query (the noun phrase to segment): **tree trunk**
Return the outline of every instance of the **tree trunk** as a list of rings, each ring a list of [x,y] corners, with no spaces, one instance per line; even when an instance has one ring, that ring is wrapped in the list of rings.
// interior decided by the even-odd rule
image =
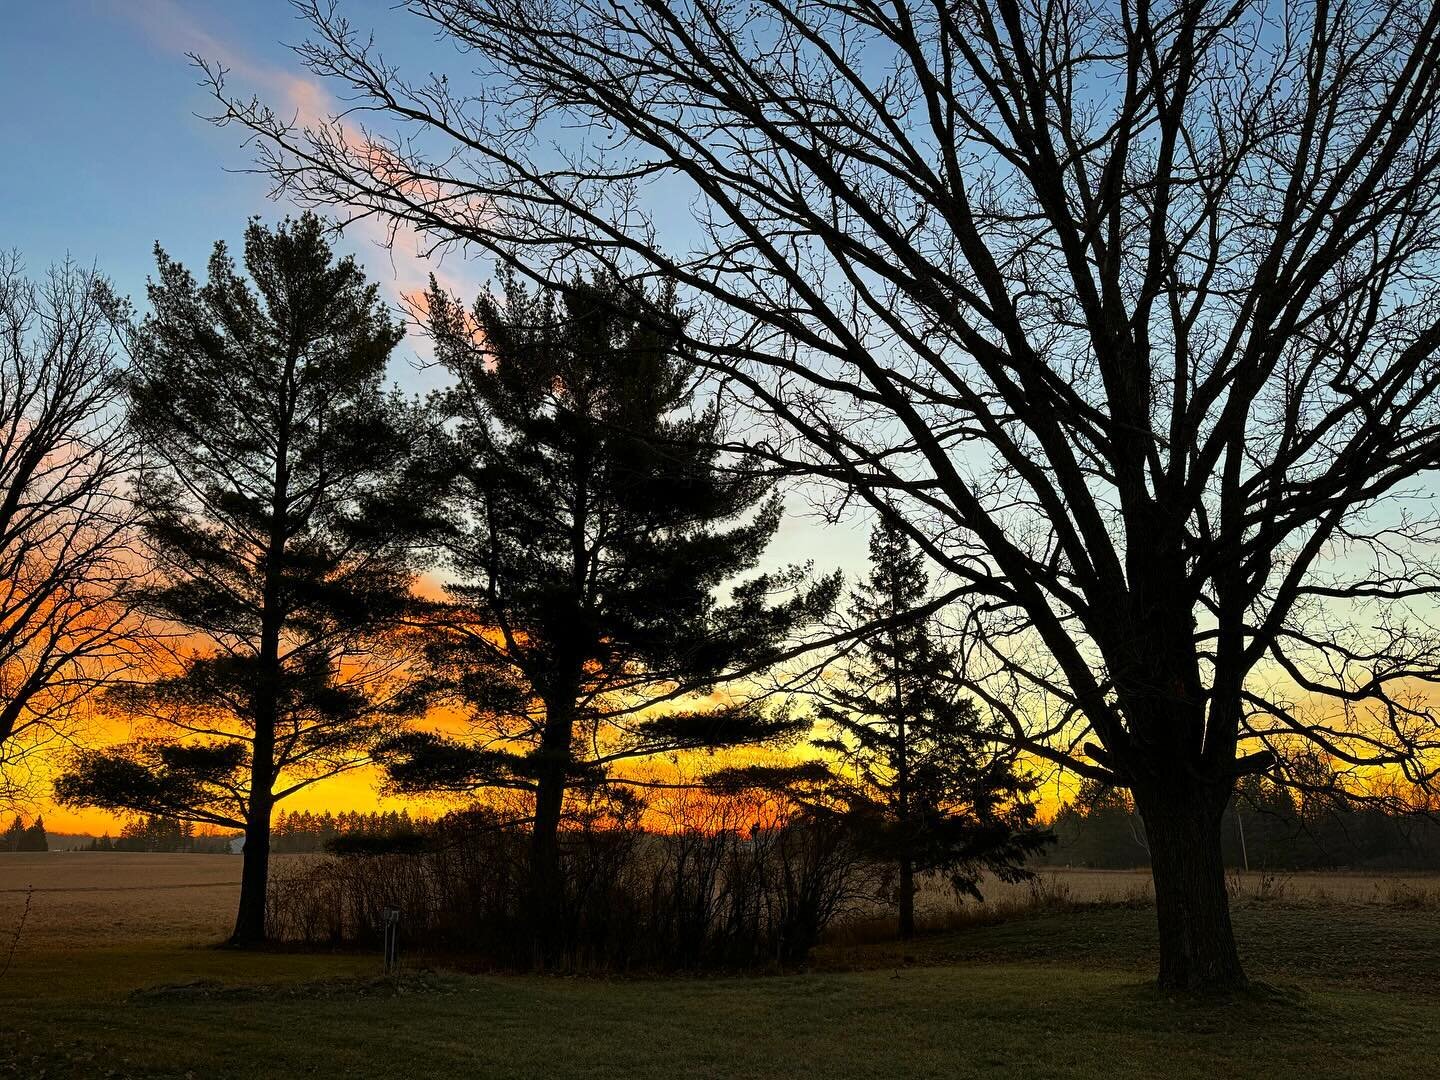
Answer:
[[[903,941],[913,937],[915,932],[914,912],[915,890],[914,863],[909,855],[901,856],[899,864],[899,905],[898,934]]]
[[[538,968],[550,968],[560,963],[563,878],[560,861],[558,830],[564,798],[563,776],[557,777],[551,769],[537,780],[536,812],[531,839],[529,878],[529,911],[532,941],[532,964]]]
[[[1224,799],[1219,800],[1217,812],[1207,794],[1179,788],[1162,793],[1152,791],[1147,798],[1137,793],[1137,806],[1144,822],[1151,859],[1158,921],[1160,956],[1158,983],[1161,989],[1191,991],[1225,991],[1245,988],[1247,983],[1238,954],[1231,923],[1221,846]]]
[[[559,854],[558,831],[562,814],[565,789],[563,769],[556,767],[547,767],[537,780],[535,817],[531,840],[531,860],[532,882],[550,884],[559,875]]]
[[[262,672],[254,706],[255,728],[251,748],[251,770],[244,842],[241,892],[236,921],[230,944],[237,947],[252,947],[263,943],[266,937],[265,917],[270,849],[271,816],[274,804],[273,791],[278,684],[277,669],[278,632],[267,628],[262,634]]]
[[[286,552],[290,429],[288,409],[282,409],[282,419],[277,434],[274,485],[271,495],[268,544],[264,551],[264,576],[260,615],[260,638],[257,656],[257,682],[251,704],[253,728],[240,903],[231,944],[242,948],[264,943],[270,845],[271,816],[274,804],[276,730],[280,712],[281,675],[280,642],[284,618],[280,594]],[[287,357],[284,385],[291,388],[297,357],[293,352]]]
[[[563,878],[560,857],[559,832],[569,771],[570,745],[573,732],[573,703],[562,703],[552,708],[548,706],[539,752],[540,761],[536,781],[536,801],[530,853],[530,905],[535,965],[542,967],[553,966],[560,961]]]
[[[262,629],[261,664],[258,687],[254,701],[254,732],[251,747],[251,765],[243,856],[241,895],[231,944],[240,947],[254,946],[265,941],[265,916],[275,773],[275,735],[279,693],[278,629],[267,614],[266,624]]]
[[[265,920],[270,848],[270,831],[269,810],[267,806],[262,816],[253,810],[247,823],[243,854],[241,889],[236,921],[229,944],[240,948],[252,947],[263,943],[266,937]]]

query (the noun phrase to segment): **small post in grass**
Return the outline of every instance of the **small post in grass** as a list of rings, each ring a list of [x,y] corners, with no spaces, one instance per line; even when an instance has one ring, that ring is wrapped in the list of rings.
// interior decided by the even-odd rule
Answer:
[[[386,907],[383,911],[384,953],[384,969],[386,974],[393,974],[398,968],[398,936],[401,913],[399,909]]]

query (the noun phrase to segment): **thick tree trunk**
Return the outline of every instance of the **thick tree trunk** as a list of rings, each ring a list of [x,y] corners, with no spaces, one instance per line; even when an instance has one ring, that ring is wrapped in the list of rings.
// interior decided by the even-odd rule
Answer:
[[[270,849],[271,816],[274,802],[272,793],[274,777],[276,698],[277,679],[271,663],[262,676],[255,707],[255,730],[251,748],[252,753],[248,811],[246,821],[240,902],[230,944],[237,947],[252,947],[263,943],[266,937],[265,919]],[[264,634],[271,657],[275,654],[274,634]]]
[[[542,735],[536,791],[535,817],[532,828],[530,858],[530,916],[532,927],[535,965],[549,968],[560,962],[564,886],[560,855],[559,832],[569,773],[570,745],[573,732],[573,703],[561,703],[547,709],[547,719]]]
[[[899,936],[903,941],[912,938],[915,932],[914,907],[915,897],[914,861],[908,856],[902,856],[899,865],[899,907],[898,930]]]
[[[241,895],[231,945],[249,947],[262,943],[266,938],[265,918],[270,848],[271,817],[274,801],[272,792],[275,776],[275,731],[278,708],[278,629],[268,627],[262,631],[261,673],[254,706],[254,733],[251,748],[251,766],[242,873]]]
[[[560,858],[558,832],[564,796],[563,775],[552,774],[539,777],[536,796],[536,814],[531,839],[529,878],[529,915],[532,937],[532,964],[538,968],[552,967],[561,962],[563,903],[563,879]]]
[[[1144,821],[1155,889],[1160,951],[1159,987],[1169,990],[1198,991],[1229,991],[1247,986],[1231,924],[1221,846],[1221,829],[1224,801],[1220,799],[1217,809],[1211,805],[1216,800],[1182,789],[1150,793],[1148,797],[1137,794],[1137,806]]]
[[[541,886],[552,886],[559,878],[559,849],[558,832],[562,814],[565,791],[564,772],[562,768],[553,767],[544,769],[537,781],[535,816],[531,839],[531,876],[533,887],[538,890]],[[547,899],[543,896],[538,896],[542,904]]]
[[[266,937],[265,922],[270,846],[270,827],[268,807],[263,816],[253,813],[247,825],[243,854],[241,890],[236,920],[230,943],[238,947],[251,947],[263,943]]]

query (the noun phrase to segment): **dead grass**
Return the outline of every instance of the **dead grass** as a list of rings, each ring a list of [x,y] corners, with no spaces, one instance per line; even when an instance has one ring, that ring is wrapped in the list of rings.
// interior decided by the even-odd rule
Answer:
[[[1440,911],[1440,874],[1421,872],[1315,871],[1233,871],[1226,876],[1231,897],[1236,904],[1262,903],[1371,905]],[[991,877],[981,883],[984,905],[966,901],[961,908],[982,907],[1043,909],[1086,904],[1136,906],[1153,904],[1153,886],[1148,869],[1100,870],[1081,868],[1043,868],[1031,882],[1005,883]],[[958,904],[953,892],[940,880],[927,881],[918,908],[929,915],[942,917]]]
[[[1417,873],[1322,872],[1294,873],[1253,871],[1249,873],[1232,872],[1229,877],[1230,897],[1240,903],[1259,903],[1276,902],[1323,906],[1333,904],[1388,907],[1409,910],[1440,910],[1440,875]]]
[[[1089,909],[1154,907],[1153,884],[1148,870],[1097,870],[1081,868],[1042,869],[1029,881],[1009,883],[990,877],[981,883],[984,902],[958,896],[941,878],[924,879],[917,900],[916,931],[931,934],[997,925],[1034,916],[1083,912]],[[1405,912],[1440,912],[1440,875],[1431,873],[1301,872],[1232,871],[1226,879],[1233,909],[1272,906],[1295,908],[1374,908]],[[845,948],[894,941],[896,916],[890,908],[877,904],[870,913],[833,927],[825,939],[829,945]]]
[[[233,917],[241,866],[239,857],[222,855],[56,852],[0,854],[0,938],[6,938],[23,911],[28,888],[34,887],[32,907],[20,944],[20,950],[84,949],[161,941],[182,945],[208,944],[224,938]],[[1149,870],[1095,870],[1079,868],[1046,868],[1030,882],[1010,884],[991,878],[981,883],[986,902],[962,901],[938,878],[925,882],[916,907],[921,930],[938,931],[993,925],[1032,914],[1076,910],[1091,906],[1147,906],[1154,902]],[[1228,879],[1236,907],[1255,904],[1372,906],[1411,911],[1440,911],[1440,875],[1417,873],[1311,872],[1235,872]],[[893,933],[893,914],[877,906],[869,917],[855,920],[835,930],[830,940],[857,943],[884,940]],[[276,856],[277,869],[283,870],[287,861],[310,858],[306,855]]]
[[[1440,878],[1415,875],[1240,876],[1235,883],[1237,935],[1251,976],[1283,991],[1199,1005],[1164,997],[1149,987],[1156,960],[1156,935],[1146,879],[1141,873],[1047,870],[1032,884],[992,889],[986,904],[956,905],[946,889],[927,892],[928,932],[910,943],[859,940],[892,929],[888,918],[852,928],[852,944],[829,943],[816,953],[810,973],[747,979],[575,979],[471,976],[407,969],[399,979],[380,978],[377,955],[246,953],[183,946],[217,940],[229,925],[240,860],[222,856],[84,855],[0,856],[0,919],[2,941],[33,881],[37,924],[27,925],[12,971],[0,983],[0,1075],[58,1080],[265,1080],[280,1076],[343,1076],[366,1080],[405,1080],[417,1076],[674,1080],[829,1077],[835,1080],[1066,1078],[1093,1080],[1162,1075],[1182,1080],[1303,1075],[1312,1080],[1426,1076],[1434,1073],[1435,962],[1440,953],[1440,922],[1432,914]]]
[[[0,854],[0,935],[13,926],[24,908],[27,892],[33,888],[32,906],[19,947],[21,951],[95,948],[162,940],[186,945],[210,943],[223,937],[233,920],[241,865],[239,857],[214,855],[65,852]]]

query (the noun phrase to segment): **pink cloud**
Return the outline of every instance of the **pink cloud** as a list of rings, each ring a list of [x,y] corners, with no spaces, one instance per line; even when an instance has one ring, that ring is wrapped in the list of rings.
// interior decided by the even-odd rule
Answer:
[[[340,133],[348,146],[373,160],[377,176],[394,167],[395,161],[349,126],[334,121],[335,103],[319,79],[277,66],[259,62],[197,21],[197,8],[182,5],[173,0],[131,0],[110,10],[138,30],[155,49],[174,54],[178,63],[190,54],[221,63],[237,81],[281,112],[290,111],[301,125],[311,127],[327,125]],[[425,290],[432,272],[444,287],[463,296],[472,295],[478,286],[462,277],[443,274],[438,263],[425,256],[423,238],[407,226],[392,227],[391,223],[374,216],[358,218],[347,229],[386,250],[384,257],[390,268],[390,292],[404,306]]]
[[[174,54],[178,62],[191,54],[216,61],[256,89],[274,97],[295,111],[303,123],[315,123],[329,114],[330,98],[318,81],[279,67],[258,63],[205,28],[195,18],[195,8],[182,6],[174,0],[131,0],[110,10],[134,27],[158,50]]]

